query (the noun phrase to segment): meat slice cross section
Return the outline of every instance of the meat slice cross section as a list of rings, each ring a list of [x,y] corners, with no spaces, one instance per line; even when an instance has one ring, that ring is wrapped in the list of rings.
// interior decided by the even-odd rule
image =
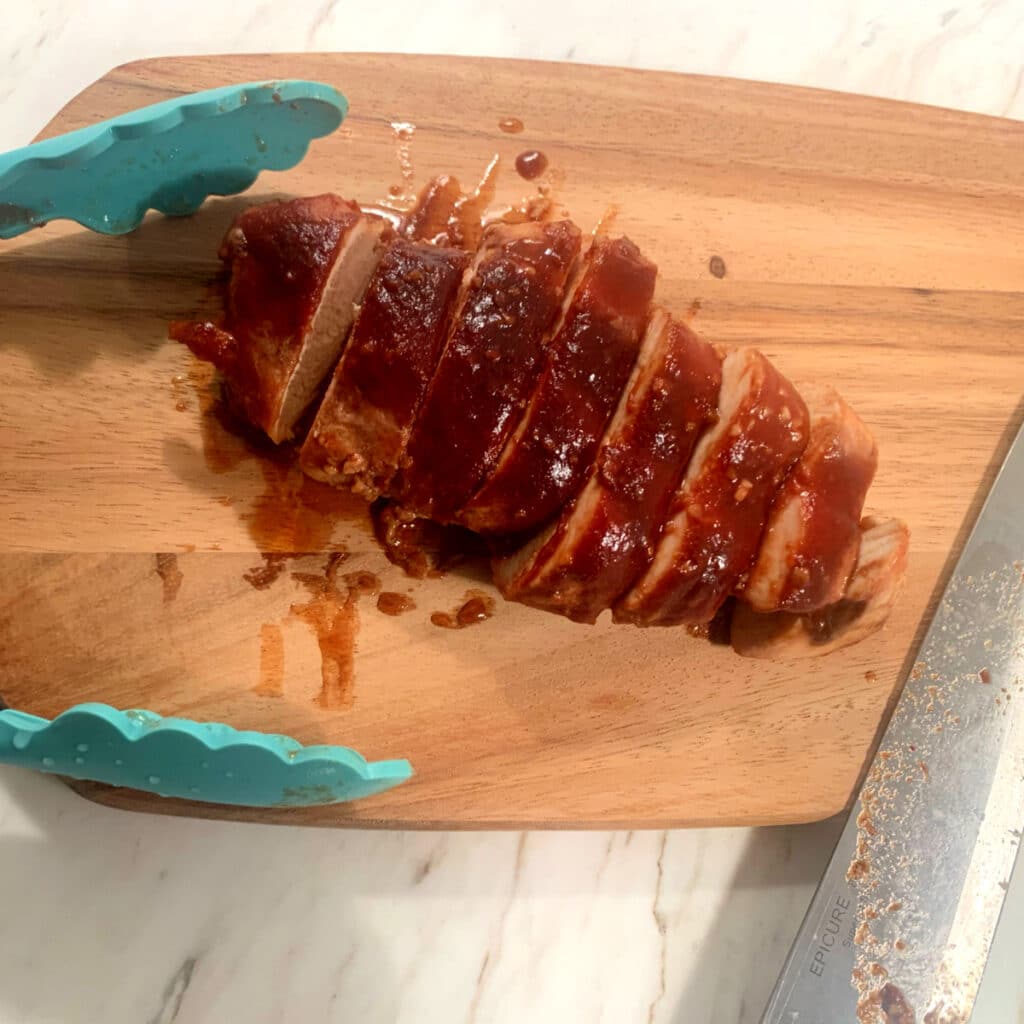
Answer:
[[[808,438],[808,409],[790,382],[756,349],[730,351],[724,360],[718,423],[701,438],[672,503],[652,564],[614,610],[615,620],[640,625],[668,625],[709,622],[733,590],[742,585],[756,555],[771,501],[793,463],[800,457]]]
[[[495,470],[459,514],[463,525],[483,534],[524,533],[550,521],[577,492],[635,361],[654,290],[657,270],[628,239],[599,236],[591,245],[564,306],[561,324],[547,350],[547,359],[528,407],[507,443]]]
[[[715,418],[721,379],[721,363],[713,348],[660,309],[653,313],[636,363],[580,494],[555,523],[513,555],[495,560],[495,580],[505,597],[565,615],[577,621],[592,622],[624,592],[650,561],[668,505],[700,435]]]
[[[400,465],[417,414],[438,361],[470,255],[464,251],[398,239],[377,264],[347,346],[302,449],[301,466],[310,476],[338,486],[345,486],[371,500],[387,489]]]
[[[741,596],[756,611],[811,612],[839,601],[857,562],[861,533],[859,525],[865,498],[878,464],[875,440],[861,420],[833,389],[823,386],[804,386],[800,389],[810,414],[810,438],[807,446],[774,499],[759,552]]]
[[[200,358],[214,364],[224,375],[230,400],[239,413],[277,442],[287,439],[341,353],[364,290],[382,252],[388,226],[380,220],[364,216],[357,204],[331,194],[253,206],[241,213],[223,239],[219,254],[229,273],[223,324],[180,322],[171,324],[170,337],[184,343]]]
[[[731,642],[735,651],[744,657],[786,660],[820,656],[856,643],[879,630],[887,620],[901,588],[906,572],[910,531],[901,520],[882,516],[866,516],[859,525],[860,539],[857,563],[839,601],[811,613],[797,614],[784,611],[760,614],[742,600],[736,603],[731,622]]]
[[[493,225],[484,233],[470,285],[426,396],[407,449],[406,465],[391,491],[406,508],[426,518],[451,523],[497,461],[532,392],[550,331],[560,310],[564,287],[580,250],[581,233],[569,220],[541,224]]]

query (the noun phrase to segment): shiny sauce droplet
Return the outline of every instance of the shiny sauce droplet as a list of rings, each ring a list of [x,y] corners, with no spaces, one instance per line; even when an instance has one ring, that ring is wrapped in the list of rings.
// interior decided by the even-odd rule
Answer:
[[[534,180],[544,173],[548,165],[548,159],[542,152],[535,150],[529,150],[521,153],[516,157],[515,166],[517,173],[526,180]]]
[[[483,622],[493,616],[495,603],[493,598],[484,592],[471,590],[465,594],[463,602],[455,612],[444,612],[440,611],[432,613],[430,620],[433,625],[447,629],[461,629]]]
[[[524,129],[524,124],[521,119],[512,117],[502,119],[498,122],[498,126],[501,131],[510,134],[520,134]]]
[[[460,626],[464,627],[482,622],[490,617],[491,612],[483,598],[475,597],[464,603],[457,613],[457,620]]]
[[[416,604],[413,599],[407,595],[395,592],[382,592],[379,596],[377,602],[377,609],[384,614],[392,616],[398,616],[414,609]]]

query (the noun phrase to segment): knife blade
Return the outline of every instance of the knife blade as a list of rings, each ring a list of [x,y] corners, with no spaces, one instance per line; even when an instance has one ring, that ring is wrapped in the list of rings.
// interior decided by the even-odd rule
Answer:
[[[1024,427],[1015,438],[944,591],[850,815],[762,1017],[762,1024],[963,1024],[969,1020],[1024,828]]]

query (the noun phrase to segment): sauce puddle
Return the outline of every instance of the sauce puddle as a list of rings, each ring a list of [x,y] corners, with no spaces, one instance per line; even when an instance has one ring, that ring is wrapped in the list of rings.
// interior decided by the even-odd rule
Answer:
[[[331,550],[334,530],[342,521],[367,523],[367,504],[360,498],[306,477],[298,463],[298,447],[293,444],[277,445],[240,421],[228,406],[214,368],[193,358],[187,372],[198,401],[203,455],[207,471],[222,477],[247,468],[248,478],[237,479],[235,488],[219,483],[218,490],[231,492],[216,495],[216,500],[227,507],[238,507],[238,513],[256,547],[263,552],[287,553]],[[257,484],[252,470],[258,471]]]

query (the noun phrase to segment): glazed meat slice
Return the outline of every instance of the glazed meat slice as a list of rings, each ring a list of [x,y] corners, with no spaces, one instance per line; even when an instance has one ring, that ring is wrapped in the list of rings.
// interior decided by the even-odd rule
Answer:
[[[667,508],[700,435],[715,418],[721,379],[721,363],[714,349],[660,309],[653,312],[636,363],[580,494],[554,524],[512,556],[495,560],[495,581],[505,597],[565,615],[577,621],[592,623],[625,592],[650,561]]]
[[[520,533],[537,528],[553,517],[578,490],[635,361],[654,289],[657,270],[629,240],[597,237],[586,254],[573,289],[568,290],[562,321],[547,352],[547,360],[527,409],[507,444],[493,473],[462,510],[459,521],[481,534]]]
[[[580,248],[580,230],[568,220],[544,224],[494,225],[485,232],[465,299],[432,381],[406,451],[406,464],[392,491],[406,509],[449,524],[493,468],[533,389],[551,328],[560,309],[563,290]]]
[[[254,206],[243,212],[226,234],[219,254],[229,273],[223,324],[178,322],[171,325],[170,337],[187,345],[199,358],[213,363],[223,373],[233,406],[250,422],[265,431],[275,443],[287,439],[341,353],[362,294],[382,252],[388,226],[378,219],[365,217],[357,205],[332,194]]]
[[[615,608],[615,621],[646,625],[667,625],[709,622],[732,591],[741,585],[756,556],[771,501],[793,463],[799,458],[808,440],[808,413],[794,386],[754,349],[732,351],[724,360],[718,422],[699,442],[674,500],[650,567]]]
[[[464,251],[399,240],[388,249],[372,277],[348,344],[302,449],[301,465],[310,476],[338,486],[348,487],[372,501],[388,487],[403,457],[416,416],[441,353],[470,255]]]
[[[867,427],[833,389],[826,387],[801,388],[810,416],[810,436],[807,446],[774,499],[759,552],[741,596],[757,611],[811,612],[840,601],[857,560],[860,538],[860,520],[866,495],[877,466],[877,447]]]
[[[902,584],[906,569],[909,544],[909,530],[900,520],[871,515],[861,521],[858,563],[840,600],[810,614],[780,612],[761,614],[742,601],[737,603],[731,623],[731,641],[735,651],[745,657],[787,660],[820,656],[856,643],[880,629],[888,618]]]

